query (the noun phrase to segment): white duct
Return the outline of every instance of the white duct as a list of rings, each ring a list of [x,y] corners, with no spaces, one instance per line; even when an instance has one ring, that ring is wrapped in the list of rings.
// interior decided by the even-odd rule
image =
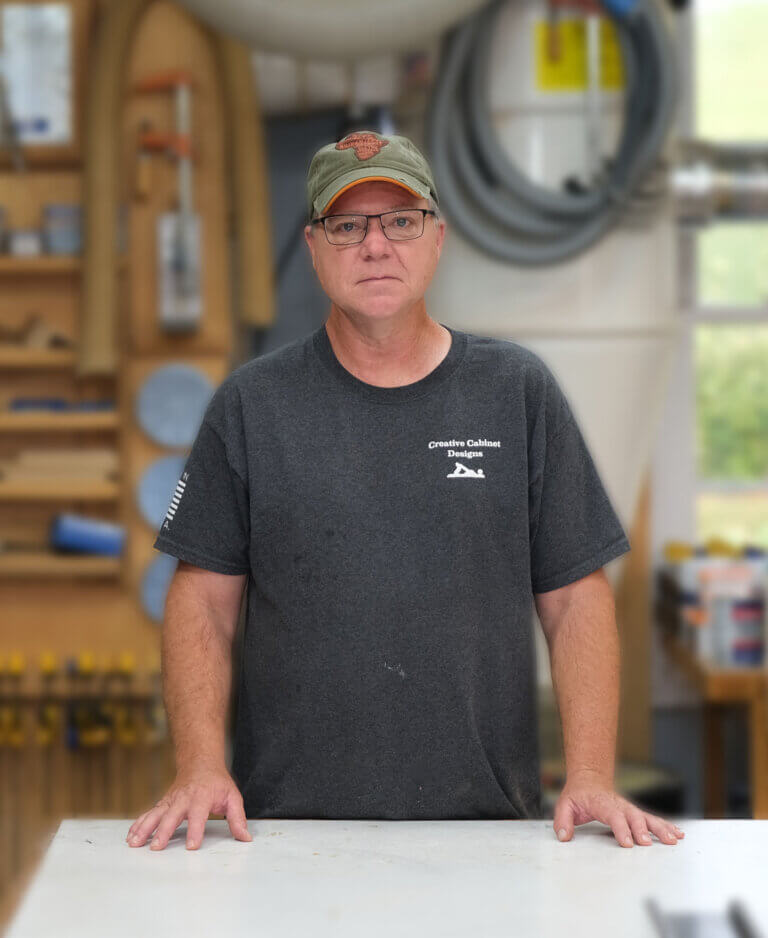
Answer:
[[[180,0],[181,4],[211,26],[261,50],[279,52],[315,59],[356,59],[373,53],[414,50],[431,41],[441,32],[480,7],[486,0],[343,0],[204,0]]]

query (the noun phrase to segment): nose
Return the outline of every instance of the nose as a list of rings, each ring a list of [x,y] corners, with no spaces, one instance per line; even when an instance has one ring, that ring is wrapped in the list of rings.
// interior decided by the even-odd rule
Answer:
[[[363,246],[371,250],[375,250],[378,245],[380,251],[382,247],[389,251],[389,241],[385,236],[381,222],[381,218],[369,218],[366,234],[363,240]]]

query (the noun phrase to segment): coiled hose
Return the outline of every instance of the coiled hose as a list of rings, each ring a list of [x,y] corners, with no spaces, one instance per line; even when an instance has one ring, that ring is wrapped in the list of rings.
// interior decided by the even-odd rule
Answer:
[[[602,0],[603,6],[616,25],[623,58],[625,81],[623,128],[618,148],[594,187],[585,191],[563,193],[531,181],[512,163],[499,142],[489,114],[489,53],[499,9],[508,0],[493,0],[478,12],[447,31],[442,41],[436,77],[426,117],[426,147],[442,207],[462,234],[482,251],[502,260],[524,266],[551,264],[580,253],[601,237],[619,220],[635,188],[653,168],[674,115],[677,96],[676,61],[672,42],[655,0]]]

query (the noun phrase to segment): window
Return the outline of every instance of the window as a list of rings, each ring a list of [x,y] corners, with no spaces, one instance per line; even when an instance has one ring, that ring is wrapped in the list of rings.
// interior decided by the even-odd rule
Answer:
[[[720,536],[739,546],[749,542],[768,548],[768,321],[759,323],[724,324],[719,322],[697,324],[694,334],[694,368],[696,391],[696,471],[698,479],[696,517],[699,541]]]
[[[695,493],[695,539],[699,542],[719,536],[740,547],[751,543],[768,549],[768,223],[748,219],[714,223],[694,233],[690,322],[694,378],[696,488]],[[768,63],[764,51],[768,35],[768,4],[763,0],[695,0],[693,20],[694,65],[693,74],[694,123],[690,130],[695,137],[732,142],[766,142],[768,138]]]

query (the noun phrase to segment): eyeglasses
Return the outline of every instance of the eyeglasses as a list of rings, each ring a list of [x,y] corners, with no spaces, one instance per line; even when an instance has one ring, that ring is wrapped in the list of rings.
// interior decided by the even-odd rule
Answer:
[[[435,210],[419,209],[398,210],[376,214],[343,214],[323,216],[311,220],[310,224],[322,223],[329,243],[336,245],[347,245],[362,242],[367,234],[369,219],[379,217],[384,235],[391,241],[403,241],[418,238],[423,234],[425,215],[436,215]]]

